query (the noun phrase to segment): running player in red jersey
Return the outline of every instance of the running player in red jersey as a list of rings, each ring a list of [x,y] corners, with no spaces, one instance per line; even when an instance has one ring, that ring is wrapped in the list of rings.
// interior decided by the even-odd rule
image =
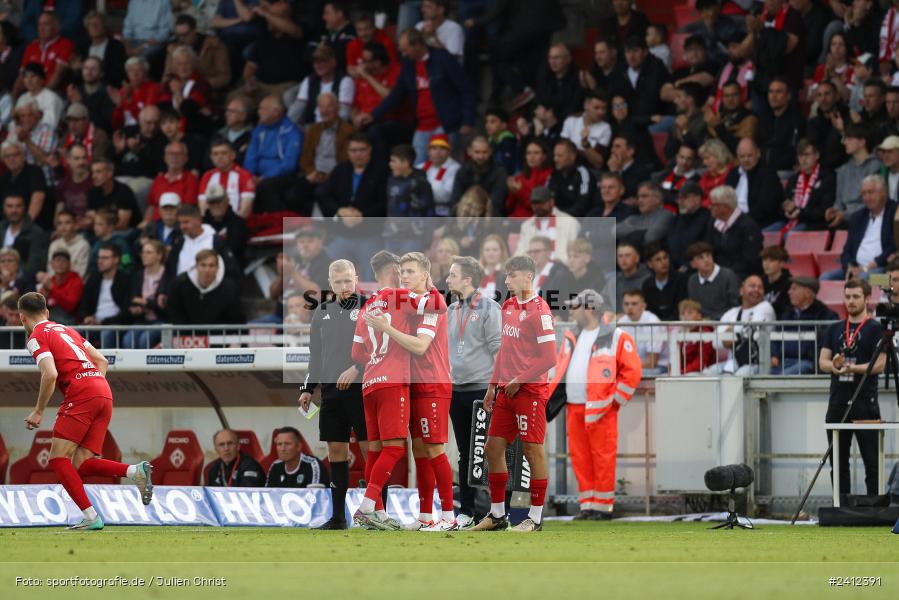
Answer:
[[[53,429],[49,465],[71,498],[82,511],[83,519],[69,530],[99,530],[104,528],[103,521],[92,506],[84,490],[83,477],[94,475],[130,478],[139,488],[143,504],[148,505],[153,497],[152,468],[148,461],[130,465],[99,458],[112,412],[112,393],[105,376],[108,366],[108,360],[73,329],[50,321],[45,297],[32,291],[23,295],[18,302],[18,311],[23,325],[29,335],[26,345],[41,371],[41,384],[35,409],[25,419],[26,428],[34,430],[40,427],[43,413],[56,386],[60,388],[63,398]]]
[[[393,468],[405,450],[405,441],[409,428],[409,391],[410,369],[408,352],[396,343],[391,344],[389,336],[378,333],[365,322],[365,316],[370,313],[383,316],[400,331],[407,332],[412,318],[422,315],[429,309],[432,313],[442,298],[438,291],[421,297],[404,289],[385,287],[397,281],[398,258],[390,252],[382,251],[373,257],[371,263],[381,290],[367,301],[360,314],[354,336],[353,361],[364,366],[362,389],[369,441],[369,460],[371,464],[364,500],[354,516],[355,524],[371,529],[396,530],[400,525],[377,506]]]
[[[382,316],[366,316],[366,322],[377,331],[385,333],[411,354],[411,422],[412,444],[421,507],[418,521],[412,528],[433,531],[457,530],[453,508],[453,487],[452,470],[445,452],[445,445],[448,440],[449,411],[452,395],[452,384],[449,365],[447,320],[445,299],[441,296],[436,312],[425,314],[415,319],[414,334],[406,334],[394,327]],[[400,257],[400,279],[403,287],[418,295],[428,294],[430,260],[421,252],[410,252]],[[441,502],[441,514],[436,520],[433,516],[433,495],[436,482]]]
[[[505,493],[508,476],[505,454],[507,446],[518,436],[522,438],[524,454],[531,468],[531,505],[528,517],[514,527],[515,531],[538,531],[542,529],[542,512],[547,486],[547,468],[544,447],[546,424],[546,406],[549,388],[547,373],[555,364],[555,338],[553,318],[548,304],[534,292],[535,264],[529,256],[515,256],[505,263],[506,286],[513,295],[502,305],[502,338],[491,381],[484,399],[485,410],[492,413],[486,449],[492,510],[472,530],[491,531],[507,529],[509,524],[505,512]]]

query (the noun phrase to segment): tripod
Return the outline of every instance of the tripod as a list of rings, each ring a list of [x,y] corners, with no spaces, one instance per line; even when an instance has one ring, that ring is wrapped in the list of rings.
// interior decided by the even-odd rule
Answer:
[[[888,318],[880,319],[883,330],[881,339],[879,340],[865,371],[854,392],[839,423],[846,423],[855,402],[864,386],[866,381],[873,371],[878,356],[882,352],[886,354],[885,375],[885,389],[889,388],[889,375],[892,374],[895,386],[898,402],[899,400],[899,356],[893,343],[895,332],[894,318]],[[830,440],[826,451],[820,460],[816,471],[809,485],[802,498],[799,506],[791,521],[791,525],[795,524],[824,466],[831,457],[833,450],[833,442],[834,436],[830,436]],[[833,485],[839,485],[839,482],[833,482]]]
[[[728,514],[725,522],[710,528],[711,530],[724,529],[732,530],[736,527],[744,529],[752,529],[754,528],[751,522],[745,524],[739,522],[735,507],[735,488],[731,488],[728,501]]]

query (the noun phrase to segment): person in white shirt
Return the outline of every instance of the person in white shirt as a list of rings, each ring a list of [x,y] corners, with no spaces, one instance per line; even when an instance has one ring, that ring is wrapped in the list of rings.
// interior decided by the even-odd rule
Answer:
[[[16,108],[20,108],[30,101],[34,101],[42,114],[41,121],[56,130],[61,118],[64,104],[60,96],[45,86],[46,78],[43,66],[38,63],[29,63],[23,67],[23,81],[26,91],[17,99]]]
[[[320,111],[317,107],[318,97],[327,93],[333,94],[339,101],[339,117],[346,121],[350,120],[352,107],[355,97],[355,83],[352,77],[344,72],[341,65],[338,65],[337,56],[332,48],[326,44],[320,44],[313,53],[313,74],[306,77],[298,87],[288,89],[284,96],[285,106],[288,106],[288,118],[302,128],[309,123],[322,121]]]
[[[76,225],[76,219],[73,213],[63,208],[55,215],[55,224],[54,241],[50,243],[48,251],[48,259],[55,253],[64,250],[70,254],[70,269],[85,279],[89,261],[90,245],[84,237],[77,232]],[[42,284],[44,279],[54,275],[50,259],[48,261],[45,273],[38,272],[35,279]]]
[[[658,316],[646,309],[646,300],[641,290],[635,290],[624,291],[622,303],[624,314],[618,318],[618,324],[621,329],[629,333],[635,341],[638,353],[641,360],[644,375],[658,375],[667,373],[669,362],[666,344],[667,336],[666,328],[653,326],[641,327],[627,327],[628,324],[651,324],[660,322]]]
[[[420,30],[424,35],[427,45],[445,49],[461,62],[463,62],[465,35],[462,25],[445,17],[449,9],[449,0],[423,0],[421,7],[423,20],[416,24],[416,29]]]
[[[718,350],[730,350],[728,359],[706,368],[703,373],[709,375],[727,374],[744,375],[759,373],[759,351],[758,342],[752,337],[756,330],[740,325],[725,325],[718,325],[715,346]],[[775,311],[771,304],[764,299],[764,284],[760,276],[750,275],[743,282],[740,289],[741,304],[725,312],[719,320],[724,323],[770,322],[776,320]]]
[[[611,143],[612,133],[611,126],[605,121],[608,109],[608,98],[604,95],[591,91],[584,94],[583,111],[580,115],[567,117],[563,124],[561,137],[569,140],[577,146],[580,155],[594,168],[602,169],[605,163],[605,155]]]
[[[451,216],[452,194],[455,177],[462,165],[450,156],[452,150],[448,135],[444,134],[435,134],[430,139],[428,149],[428,160],[416,167],[425,172],[432,189],[436,216],[441,217]]]

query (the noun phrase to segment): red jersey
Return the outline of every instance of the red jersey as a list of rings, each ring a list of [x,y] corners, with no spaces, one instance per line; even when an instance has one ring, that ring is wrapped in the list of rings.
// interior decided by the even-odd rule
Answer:
[[[212,184],[217,184],[222,187],[234,212],[240,214],[240,207],[247,202],[252,202],[255,196],[255,184],[252,174],[236,164],[228,172],[222,172],[217,169],[212,169],[204,174],[199,185],[199,200],[205,202],[207,189]]]
[[[99,397],[112,399],[112,393],[106,379],[90,359],[84,349],[91,346],[76,330],[50,321],[42,321],[35,328],[25,344],[37,363],[47,358],[53,358],[58,373],[57,386],[67,402],[84,401]]]
[[[384,100],[375,89],[366,79],[360,77],[355,80],[356,89],[354,99],[354,104],[360,112],[371,113]],[[401,70],[397,64],[391,64],[384,73],[375,78],[380,84],[390,89],[395,86]],[[394,109],[384,118],[387,120],[403,120],[405,116],[401,111]]]
[[[47,82],[51,78],[59,65],[68,66],[74,51],[74,42],[60,36],[58,36],[43,44],[38,38],[27,45],[23,55],[22,67],[32,62],[41,64],[45,71]]]
[[[449,359],[447,317],[445,299],[439,295],[438,311],[441,307],[444,312],[427,313],[417,320],[415,335],[423,334],[433,338],[431,343],[423,356],[412,355],[411,370],[413,388],[416,394],[420,394],[432,398],[448,398],[452,396],[452,383]]]
[[[137,125],[140,111],[146,106],[158,104],[163,91],[160,85],[152,81],[145,81],[138,88],[122,87],[120,91],[122,98],[121,105],[116,107],[113,112],[113,126],[117,129],[125,125]]]
[[[440,127],[440,122],[434,105],[430,88],[429,76],[427,70],[427,56],[422,60],[416,62],[416,74],[417,104],[416,108],[417,126],[417,131],[430,131]]]
[[[170,179],[164,172],[157,175],[152,184],[147,200],[147,206],[148,210],[152,210],[153,220],[161,219],[158,211],[159,201],[163,193],[172,192],[178,194],[182,204],[197,204],[199,184],[198,179],[191,171],[184,171],[174,179]]]
[[[360,65],[362,61],[362,55],[365,43],[360,38],[354,38],[347,43],[345,51],[347,61],[345,66],[350,67]],[[387,51],[388,57],[391,64],[398,64],[399,60],[393,40],[383,29],[375,29],[374,35],[372,41],[383,45]]]
[[[381,334],[365,323],[363,316],[369,311],[377,310],[386,315],[392,326],[402,333],[409,334],[417,316],[422,316],[427,312],[435,312],[440,310],[440,302],[443,302],[443,315],[446,310],[445,301],[436,289],[425,295],[417,295],[405,289],[384,288],[367,300],[357,320],[352,353],[354,363],[365,364],[362,387],[364,396],[376,390],[410,384],[410,353],[384,333]]]
[[[491,383],[502,386],[514,378],[523,386],[530,384],[547,385],[547,373],[555,364],[555,337],[553,317],[548,305],[541,297],[535,295],[530,299],[523,302],[516,297],[509,298],[502,306],[502,333],[500,349],[497,355]]]

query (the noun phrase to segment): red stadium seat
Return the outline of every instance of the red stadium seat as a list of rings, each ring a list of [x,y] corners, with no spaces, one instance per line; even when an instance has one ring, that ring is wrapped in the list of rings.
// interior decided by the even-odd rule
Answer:
[[[837,303],[825,303],[827,307],[833,311],[837,314],[839,319],[847,319],[847,311],[844,303],[842,301]]]
[[[240,451],[244,454],[251,456],[256,461],[261,463],[265,456],[255,432],[248,430],[234,430],[238,434],[240,445]]]
[[[672,64],[672,71],[689,66],[685,58],[684,42],[690,37],[690,34],[673,32],[670,36],[669,41],[669,46],[671,50]]]
[[[848,230],[836,230],[833,235],[833,239],[830,246],[829,251],[834,252],[841,253],[843,249],[848,238]]]
[[[792,231],[787,237],[785,243],[785,248],[790,255],[797,253],[810,253],[815,254],[820,252],[824,252],[827,248],[830,235],[828,231]]]
[[[652,136],[654,150],[661,163],[667,164],[667,158],[665,154],[665,145],[668,139],[668,133],[664,132],[652,133]]]
[[[829,305],[843,302],[843,293],[844,281],[819,281],[820,287],[816,298],[825,304]]]
[[[7,468],[9,461],[9,455],[3,439],[1,434],[0,436],[0,485],[5,484],[6,480],[6,474]]]
[[[257,459],[264,470],[267,473],[272,463],[278,459],[275,443],[275,430],[272,431],[270,450],[269,454],[264,456],[260,459]],[[311,448],[301,433],[301,453],[311,456],[314,455]]]
[[[817,265],[813,254],[807,253],[790,254],[790,261],[786,264],[793,276],[803,276],[818,277]]]
[[[584,42],[582,45],[572,50],[573,61],[582,69],[589,70],[593,63],[594,58],[593,54],[593,50],[595,43],[599,37],[599,30],[595,28],[587,28],[585,31]]]
[[[204,459],[204,453],[195,433],[191,430],[172,430],[167,434],[165,444],[160,455],[150,461],[154,469],[154,483],[161,485],[200,485],[200,480]]]
[[[9,471],[10,484],[37,484],[58,483],[57,475],[49,468],[50,448],[53,435],[51,430],[38,430],[35,434],[31,447],[27,455],[12,464]],[[103,457],[116,461],[121,461],[121,452],[111,433],[107,431],[103,447]],[[95,476],[85,478],[85,483],[100,484],[118,484],[118,478]]]
[[[672,6],[673,16],[674,14],[674,27],[678,30],[689,24],[699,20],[701,17],[695,8],[693,3],[689,2],[681,5]]]
[[[819,273],[826,273],[842,267],[840,260],[842,252],[823,252],[815,254],[816,263],[818,267]]]
[[[782,245],[783,237],[783,232],[779,230],[774,232],[763,232],[763,247],[776,246]]]

